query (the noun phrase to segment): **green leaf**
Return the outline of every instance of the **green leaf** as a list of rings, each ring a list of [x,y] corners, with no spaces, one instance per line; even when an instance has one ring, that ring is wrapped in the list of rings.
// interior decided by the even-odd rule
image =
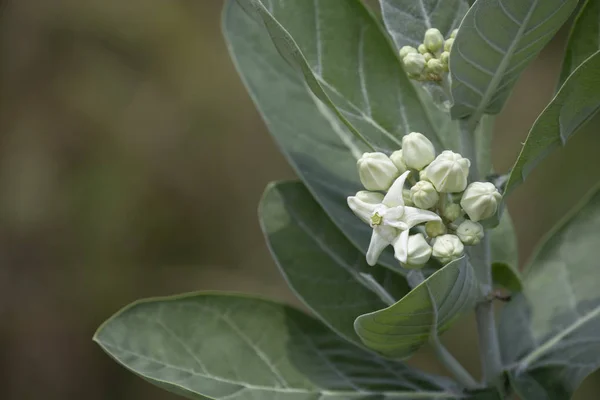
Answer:
[[[357,318],[355,322],[355,328],[363,343],[368,347],[386,356],[397,358],[406,358],[428,342],[432,334],[436,335],[448,329],[458,317],[474,308],[476,303],[481,297],[481,293],[475,273],[465,257],[450,263],[432,275],[398,302],[382,310],[363,315]]]
[[[477,0],[468,12],[462,22],[451,52],[450,61],[454,104],[451,110],[453,118],[469,118],[468,124],[473,129],[484,113],[491,114],[499,113],[519,76],[528,63],[534,59],[540,51],[567,19],[577,4],[577,0]]]
[[[366,140],[374,149],[388,152],[400,149],[402,136],[413,131],[423,132],[440,148],[440,141],[426,109],[401,67],[396,50],[391,47],[380,25],[360,0],[333,1],[323,0],[306,1],[284,0],[276,2],[251,0],[239,3],[261,18],[279,52],[302,73],[308,85],[318,98],[333,108],[351,130]]]
[[[499,225],[490,231],[491,238],[490,240],[493,282],[515,293],[521,290],[522,284],[520,274],[518,270],[519,261],[517,239],[513,224],[508,211],[505,210],[501,217]]]
[[[157,386],[192,399],[280,400],[353,399],[450,399],[461,397],[454,393],[455,387],[446,379],[425,374],[411,369],[403,363],[385,360],[350,344],[316,320],[290,307],[264,300],[249,297],[212,293],[205,293],[142,301],[130,305],[108,320],[97,332],[94,339],[107,353],[128,369]]]
[[[417,48],[423,41],[426,30],[430,28],[438,28],[446,38],[458,27],[469,7],[468,3],[464,0],[380,0],[382,14],[385,25],[397,48],[409,45]]]
[[[596,52],[581,65],[570,76],[550,103],[540,115],[531,129],[524,146],[511,172],[506,187],[504,195],[508,195],[516,186],[523,182],[536,165],[555,149],[566,144],[567,140],[580,131],[600,110],[600,52]]]
[[[592,194],[549,234],[535,253],[523,276],[523,291],[502,310],[499,331],[504,363],[509,372],[511,383],[523,400],[536,399],[562,400],[570,398],[577,387],[588,374],[600,366],[600,292],[597,287],[600,277],[597,253],[600,243],[598,228],[600,221],[600,190],[595,189]]]
[[[346,204],[346,197],[363,189],[358,177],[356,161],[367,148],[352,135],[331,110],[313,96],[301,77],[293,71],[276,50],[268,34],[260,22],[252,19],[239,5],[236,1],[230,0],[225,7],[223,15],[223,29],[232,59],[271,134],[292,166],[325,211],[356,247],[365,251],[368,247],[372,230],[356,218]],[[393,268],[398,265],[390,251],[383,253],[380,263]]]
[[[258,208],[261,224],[271,251],[282,273],[291,287],[301,300],[331,328],[339,334],[359,345],[363,345],[353,329],[354,320],[360,315],[387,307],[390,296],[397,299],[408,293],[409,289],[405,279],[385,268],[379,266],[371,267],[367,265],[364,255],[354,247],[333,224],[325,213],[313,199],[305,187],[300,182],[283,182],[269,185]],[[379,289],[379,293],[373,291],[364,274],[371,276]]]
[[[580,10],[571,29],[560,78],[560,85],[562,85],[575,70],[592,55],[600,50],[600,1],[596,0],[585,0]]]

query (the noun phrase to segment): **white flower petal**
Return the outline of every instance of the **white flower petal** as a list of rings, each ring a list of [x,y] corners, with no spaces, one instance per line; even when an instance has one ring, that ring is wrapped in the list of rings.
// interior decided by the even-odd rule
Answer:
[[[355,196],[351,196],[347,198],[347,202],[349,207],[354,213],[358,217],[365,223],[370,224],[370,220],[373,213],[376,207],[381,206],[378,204],[374,204],[365,202],[361,200]]]
[[[396,179],[392,185],[389,189],[382,202],[385,206],[391,207],[404,206],[403,193],[405,181],[410,173],[410,171],[406,171]]]
[[[385,226],[375,226],[372,234],[370,243],[367,251],[366,258],[367,262],[370,266],[374,266],[384,249],[392,243],[398,235],[398,231],[394,228]]]
[[[393,245],[396,259],[403,264],[407,264],[408,254],[408,250],[409,230],[405,230],[394,240]]]
[[[441,221],[441,218],[437,214],[433,212],[412,207],[404,207],[404,214],[402,220],[409,229],[419,224],[431,221]]]

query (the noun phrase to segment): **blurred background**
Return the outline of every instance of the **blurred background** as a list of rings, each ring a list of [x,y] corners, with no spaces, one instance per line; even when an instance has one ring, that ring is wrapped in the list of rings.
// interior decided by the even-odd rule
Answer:
[[[256,292],[297,305],[269,256],[256,219],[256,207],[266,182],[295,176],[275,147],[233,68],[220,31],[221,0],[0,0],[0,383],[0,398],[10,400],[107,399],[152,400],[177,398],[132,375],[111,360],[90,340],[97,326],[121,307],[138,298],[209,289]],[[539,239],[598,180],[600,138],[591,122],[589,128],[543,162],[508,202],[518,232],[522,266]],[[560,66],[565,35],[563,31],[523,75],[502,115],[497,119],[493,150],[495,168],[503,173],[512,165],[529,128],[552,95]],[[473,321],[468,317],[443,338],[474,374],[478,369]],[[426,348],[411,362],[430,371],[444,373]],[[597,399],[598,377],[591,376],[575,398]]]

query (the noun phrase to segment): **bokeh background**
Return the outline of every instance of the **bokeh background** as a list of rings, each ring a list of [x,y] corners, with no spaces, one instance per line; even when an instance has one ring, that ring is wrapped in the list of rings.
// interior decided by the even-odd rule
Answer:
[[[209,289],[256,292],[297,305],[269,256],[256,220],[256,207],[266,182],[295,176],[276,149],[232,66],[220,30],[221,0],[0,0],[0,400],[115,399],[169,400],[177,398],[133,376],[108,358],[90,339],[100,323],[124,305],[138,298]],[[520,239],[520,257],[523,265],[541,236],[598,180],[600,139],[595,123],[544,162],[508,202]],[[552,95],[560,65],[565,35],[563,31],[526,71],[496,125],[493,151],[495,168],[505,172],[514,161],[530,126]],[[474,374],[478,371],[473,320],[467,317],[443,338]],[[430,371],[444,373],[426,348],[411,362]],[[599,392],[598,377],[591,376],[575,398],[596,399]]]

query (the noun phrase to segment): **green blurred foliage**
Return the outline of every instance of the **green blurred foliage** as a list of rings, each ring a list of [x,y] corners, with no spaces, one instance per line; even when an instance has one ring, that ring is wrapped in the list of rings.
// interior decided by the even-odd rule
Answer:
[[[0,371],[3,377],[0,398],[9,400],[54,399],[170,399],[175,398],[123,370],[90,341],[96,327],[120,307],[140,297],[210,289],[256,292],[297,305],[269,257],[256,218],[256,206],[266,182],[294,176],[273,144],[231,64],[219,29],[221,1],[213,0],[101,0],[0,0],[0,319]],[[588,130],[546,160],[513,195],[508,204],[520,237],[521,263],[525,262],[541,235],[598,180],[600,139],[592,122]],[[526,72],[496,126],[494,161],[499,172],[511,167],[530,126],[551,96],[560,67],[564,38],[564,31]],[[473,320],[467,319],[443,338],[472,372],[478,370]],[[422,351],[411,363],[435,372],[443,372],[428,350]],[[597,378],[590,377],[577,398],[596,398]]]

